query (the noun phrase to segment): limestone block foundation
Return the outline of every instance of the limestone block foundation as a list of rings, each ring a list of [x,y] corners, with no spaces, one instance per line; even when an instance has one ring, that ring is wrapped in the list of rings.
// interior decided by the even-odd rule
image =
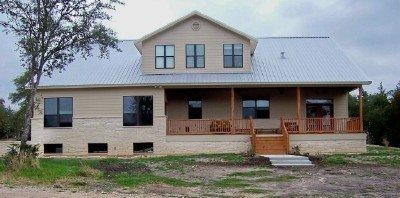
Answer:
[[[341,133],[339,134],[290,134],[290,147],[292,148],[297,145],[299,146],[302,153],[317,154],[345,153],[362,153],[366,152],[366,133]]]
[[[82,118],[73,118],[73,127],[65,128],[43,128],[43,118],[36,118],[32,119],[32,144],[40,144],[39,153],[43,155],[43,144],[63,144],[63,153],[59,155],[74,156],[100,155],[121,156],[125,156],[134,155],[133,148],[133,143],[148,142],[153,142],[154,150],[153,154],[185,154],[208,153],[236,153],[247,152],[250,147],[249,135],[202,135],[196,136],[192,135],[166,136],[166,116],[155,116],[153,122],[153,126],[123,126],[122,121],[122,117]],[[88,143],[108,143],[108,154],[88,154]]]

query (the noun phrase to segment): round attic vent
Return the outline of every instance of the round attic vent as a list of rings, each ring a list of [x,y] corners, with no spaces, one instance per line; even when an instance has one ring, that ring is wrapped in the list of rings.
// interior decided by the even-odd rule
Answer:
[[[195,21],[192,25],[192,29],[195,31],[198,31],[200,28],[200,23],[196,21],[196,23]]]

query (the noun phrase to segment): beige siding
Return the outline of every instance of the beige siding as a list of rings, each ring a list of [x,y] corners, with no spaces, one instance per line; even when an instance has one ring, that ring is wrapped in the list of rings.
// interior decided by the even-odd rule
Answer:
[[[250,47],[250,40],[222,28],[203,19],[196,16],[188,19],[166,31],[159,34],[143,42],[142,47],[142,69],[144,73],[195,73],[199,72],[208,73],[212,72],[214,73],[251,72]],[[223,43],[243,43],[243,68],[223,68]],[[155,45],[163,45],[166,44],[170,44],[175,45],[175,69],[155,69]],[[205,68],[186,68],[185,44],[205,44]],[[192,30],[192,24],[196,21],[200,23],[200,30],[196,31]]]
[[[73,97],[73,114],[74,118],[110,117],[122,117],[122,108],[123,96],[153,96],[153,100],[154,116],[161,116],[165,115],[164,110],[164,90],[159,88],[94,88],[92,89],[71,89],[49,90],[40,90],[38,94],[39,102],[38,107],[40,108],[35,111],[35,117],[43,117],[43,102],[44,98],[59,97]]]
[[[172,119],[188,119],[188,106],[187,101],[192,98],[202,99],[203,103],[203,119],[224,118],[230,118],[230,89],[178,89],[176,90],[166,90],[168,100],[166,108],[167,110],[166,115]],[[286,118],[296,118],[296,88],[276,88],[254,89],[250,88],[248,89],[235,89],[235,113],[237,118],[242,118],[242,100],[248,98],[269,98],[270,102],[270,119],[255,119],[255,128],[279,128],[279,121],[281,117]],[[318,99],[333,99],[334,103],[334,116],[337,118],[343,118],[348,117],[348,112],[347,95],[349,90],[346,88],[302,88],[301,106],[302,116],[306,117],[305,100],[309,98]]]

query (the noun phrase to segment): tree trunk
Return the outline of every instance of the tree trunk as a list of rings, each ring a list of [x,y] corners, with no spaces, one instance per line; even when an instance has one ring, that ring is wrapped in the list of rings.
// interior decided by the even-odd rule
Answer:
[[[25,113],[24,122],[24,126],[23,131],[21,135],[21,143],[26,143],[28,140],[31,130],[31,119],[33,116],[33,111],[35,104],[35,96],[36,90],[32,90],[31,94],[30,95],[28,105]]]

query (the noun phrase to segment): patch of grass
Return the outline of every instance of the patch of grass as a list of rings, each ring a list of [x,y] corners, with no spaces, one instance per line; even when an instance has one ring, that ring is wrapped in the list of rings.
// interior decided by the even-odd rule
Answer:
[[[101,177],[101,172],[90,167],[84,164],[84,161],[79,159],[39,159],[40,163],[38,167],[29,167],[23,168],[13,171],[8,174],[13,180],[18,180],[22,179],[32,181],[39,183],[52,183],[57,180],[71,178],[86,177],[97,178]]]
[[[241,192],[245,193],[254,194],[266,194],[268,191],[264,189],[252,188],[248,188],[241,191]]]
[[[115,176],[114,179],[116,183],[122,186],[129,187],[136,187],[149,184],[154,184],[161,183],[177,187],[187,187],[196,186],[200,184],[195,182],[190,182],[174,178],[165,177],[152,174],[149,173],[132,175],[125,173],[120,173]]]
[[[367,153],[355,154],[341,154],[327,155],[323,156],[323,163],[326,165],[335,165],[358,164],[371,164],[378,165],[395,166],[400,167],[400,148],[388,147],[388,148],[381,146],[371,145],[367,145]]]
[[[291,175],[280,175],[282,176],[270,177],[266,177],[260,178],[254,181],[259,182],[287,182],[295,179],[298,177]]]
[[[0,158],[0,173],[5,171],[6,170],[6,166],[3,158]]]
[[[323,159],[323,163],[326,165],[344,165],[348,164],[348,162],[345,158],[344,156],[340,155],[331,155],[333,156],[328,156]]]
[[[217,187],[224,188],[242,188],[250,186],[249,182],[248,184],[247,181],[247,180],[236,178],[223,178],[225,179],[218,180],[213,182],[213,185]]]
[[[237,177],[235,176],[246,177],[257,177],[266,176],[270,174],[271,173],[267,170],[253,170],[255,171],[241,172],[237,172],[231,173],[227,176]]]

